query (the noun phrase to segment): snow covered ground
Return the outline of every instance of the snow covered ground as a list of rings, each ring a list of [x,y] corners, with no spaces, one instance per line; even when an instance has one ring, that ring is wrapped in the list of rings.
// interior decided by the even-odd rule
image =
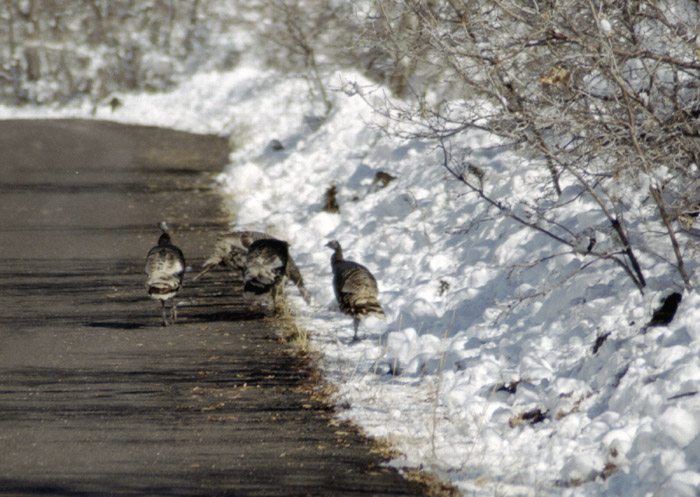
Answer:
[[[371,435],[388,438],[402,454],[392,465],[428,468],[472,496],[624,495],[699,496],[700,481],[700,293],[686,291],[673,323],[640,331],[666,294],[682,290],[673,269],[650,254],[672,255],[665,239],[659,236],[638,249],[649,287],[643,296],[618,267],[569,253],[548,238],[490,210],[442,168],[442,154],[429,142],[391,138],[377,128],[384,124],[361,97],[342,91],[352,82],[363,88],[367,99],[381,98],[381,91],[352,73],[335,77],[334,112],[323,121],[308,98],[304,80],[283,79],[246,61],[230,72],[199,73],[166,94],[120,94],[123,105],[115,110],[86,103],[60,108],[0,108],[0,118],[33,117],[89,117],[228,135],[237,146],[218,182],[240,229],[262,229],[288,241],[314,300],[308,307],[291,285],[287,291],[299,317],[323,357],[322,367],[329,381],[336,385],[340,415],[359,424]],[[540,172],[492,137],[476,130],[455,138],[453,146],[470,152],[470,161],[484,172],[488,193],[518,207],[541,185]],[[323,246],[333,238],[342,244],[346,258],[365,264],[377,278],[387,321],[369,319],[361,325],[362,340],[351,344],[352,320],[337,311],[331,286],[330,250]],[[596,230],[598,243],[607,244],[605,222],[573,185],[565,185],[560,214],[575,232],[582,226]],[[651,209],[636,190],[620,190],[639,211],[631,221],[660,232]],[[340,213],[324,212],[325,191],[335,185]],[[697,286],[700,267],[687,251],[688,270]],[[373,180],[380,171],[396,178],[384,187]],[[597,337],[608,334],[594,354]],[[277,139],[284,149],[270,145]]]

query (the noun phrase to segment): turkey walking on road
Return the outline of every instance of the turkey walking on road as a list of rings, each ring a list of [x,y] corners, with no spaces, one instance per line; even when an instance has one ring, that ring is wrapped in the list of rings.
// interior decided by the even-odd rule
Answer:
[[[352,316],[354,329],[353,341],[358,340],[358,329],[361,319],[370,315],[374,315],[381,318],[385,317],[384,311],[377,299],[378,289],[376,280],[367,268],[357,263],[344,260],[340,244],[336,241],[332,241],[325,245],[335,251],[331,258],[331,264],[333,272],[333,285],[336,299],[342,312]]]
[[[279,310],[283,292],[284,280],[288,262],[288,246],[287,242],[275,239],[261,239],[253,242],[249,247],[246,259],[246,266],[244,272],[244,292],[257,296],[269,294],[272,300],[275,310]]]
[[[167,225],[163,221],[160,225],[162,232],[158,240],[158,244],[150,249],[147,256],[145,270],[147,277],[146,287],[150,297],[161,301],[163,326],[169,325],[165,305],[166,301],[174,297],[178,292],[181,286],[185,269],[185,261],[182,251],[176,246],[171,243],[171,238],[167,230]],[[173,304],[170,310],[170,322],[175,324],[177,317],[177,305]]]
[[[253,231],[237,231],[218,236],[214,249],[214,253],[205,261],[202,271],[193,278],[195,281],[215,267],[220,265],[236,272],[242,276],[245,270],[246,264],[246,259],[250,245],[257,240],[275,238],[265,233]],[[289,255],[286,270],[286,276],[297,286],[300,293],[308,305],[311,302],[310,295],[305,286],[300,272],[293,260]]]

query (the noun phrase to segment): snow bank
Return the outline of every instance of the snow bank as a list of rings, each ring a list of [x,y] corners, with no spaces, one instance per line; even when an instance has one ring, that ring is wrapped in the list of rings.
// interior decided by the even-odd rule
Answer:
[[[696,292],[686,294],[672,326],[640,330],[664,296],[674,289],[672,271],[658,264],[644,269],[654,276],[644,297],[617,267],[567,253],[548,238],[491,212],[484,223],[485,206],[441,169],[442,157],[430,142],[390,138],[377,129],[382,123],[359,97],[337,93],[334,113],[319,127],[309,126],[307,108],[291,106],[300,83],[280,82],[270,91],[235,105],[240,121],[255,108],[280,110],[273,122],[255,112],[255,140],[232,154],[230,166],[220,179],[223,190],[235,197],[236,227],[265,229],[292,242],[292,250],[303,271],[316,303],[311,310],[295,297],[301,317],[323,355],[323,369],[339,390],[336,402],[352,406],[340,415],[355,421],[373,435],[390,438],[405,455],[392,464],[432,468],[470,495],[607,495],[657,493],[661,495],[692,495],[700,477],[697,462],[700,386]],[[360,327],[365,340],[351,344],[352,322],[337,312],[331,288],[330,252],[323,247],[330,238],[340,240],[347,257],[366,265],[377,277],[388,321],[369,320]],[[488,135],[474,131],[462,136],[453,144],[470,151],[472,163],[484,171],[490,194],[521,206],[542,182],[539,172]],[[582,226],[600,230],[598,243],[608,243],[601,214],[571,185],[562,200],[563,217],[575,232]],[[334,214],[323,212],[324,193],[334,184],[341,212]],[[383,188],[373,181],[379,171],[396,178]],[[355,81],[360,88],[370,86],[357,75],[345,74],[337,82]],[[285,149],[275,151],[263,145],[276,139]],[[623,191],[631,200],[638,201],[639,191]],[[610,334],[593,354],[597,337]],[[648,214],[640,213],[638,222],[650,223]],[[662,239],[653,250],[664,251]]]

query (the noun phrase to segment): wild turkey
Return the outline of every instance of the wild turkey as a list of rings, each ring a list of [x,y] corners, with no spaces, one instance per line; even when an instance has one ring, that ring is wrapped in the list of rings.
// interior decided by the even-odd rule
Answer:
[[[222,266],[227,268],[236,272],[242,277],[246,266],[246,259],[250,245],[256,240],[265,239],[271,239],[275,238],[263,232],[249,231],[237,231],[219,236],[215,245],[213,255],[208,258],[205,262],[202,271],[192,279],[196,280],[217,266]],[[302,276],[291,256],[289,255],[287,264],[286,275],[297,287],[304,300],[309,304],[311,303],[310,295],[305,287]]]
[[[258,296],[267,294],[271,296],[275,310],[279,310],[280,299],[283,292],[284,279],[288,262],[288,243],[280,240],[267,238],[254,241],[249,247],[246,259],[246,264],[244,272],[244,292]]]
[[[147,255],[145,270],[147,277],[146,287],[150,297],[161,301],[163,322],[163,326],[168,326],[168,321],[165,306],[165,302],[177,294],[181,286],[186,265],[182,251],[176,246],[171,243],[171,238],[167,230],[166,222],[161,222],[159,226],[162,232],[158,240],[158,244],[150,249]],[[177,305],[173,304],[170,311],[171,322],[175,324],[177,317]]]
[[[385,317],[384,311],[377,299],[378,291],[376,280],[367,268],[355,262],[344,260],[340,244],[336,241],[332,241],[325,245],[335,251],[331,258],[331,264],[333,272],[333,285],[336,299],[342,312],[352,316],[354,329],[353,341],[358,340],[358,328],[361,319],[370,315],[374,315],[381,318]]]

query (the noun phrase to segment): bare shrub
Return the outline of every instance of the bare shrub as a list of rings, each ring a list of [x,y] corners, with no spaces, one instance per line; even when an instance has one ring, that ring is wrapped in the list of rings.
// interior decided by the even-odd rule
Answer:
[[[0,40],[4,49],[0,51],[0,98],[11,103],[65,101],[77,96],[89,95],[98,101],[117,91],[134,90],[162,90],[172,85],[179,65],[194,56],[201,56],[208,41],[203,24],[216,25],[216,17],[207,19],[203,16],[205,9],[213,9],[215,0],[151,0],[140,2],[129,0],[108,1],[104,0],[7,0],[0,8]]]
[[[453,138],[470,129],[481,128],[499,136],[548,172],[549,186],[542,184],[531,200],[539,221],[519,220],[575,248],[587,234],[567,232],[557,220],[556,208],[564,185],[575,185],[599,207],[617,241],[616,251],[596,254],[620,265],[641,291],[647,285],[633,244],[645,246],[650,234],[630,231],[631,212],[628,203],[616,193],[621,183],[644,190],[656,209],[656,218],[665,231],[677,272],[686,288],[691,286],[678,236],[678,213],[697,211],[700,140],[700,64],[697,51],[698,5],[689,1],[619,3],[615,2],[438,1],[410,0],[398,3],[377,0],[372,17],[384,23],[385,29],[376,31],[376,44],[391,54],[391,58],[415,69],[405,74],[412,101],[386,100],[378,110],[401,125],[399,133],[439,141],[445,153],[444,165],[460,181],[469,177],[468,151],[453,148]],[[482,185],[467,180],[464,184],[510,216],[514,206],[488,197]]]

